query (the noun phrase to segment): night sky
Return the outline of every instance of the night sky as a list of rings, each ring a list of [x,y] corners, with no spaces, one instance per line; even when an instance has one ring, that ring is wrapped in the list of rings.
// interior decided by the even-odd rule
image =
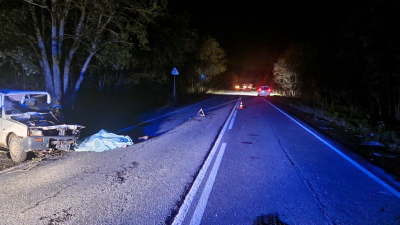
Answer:
[[[352,11],[357,10],[357,3],[362,4],[363,1],[345,1],[341,0],[328,2],[324,1],[291,1],[287,0],[273,1],[264,1],[246,0],[242,1],[210,0],[195,1],[179,0],[170,0],[169,6],[176,9],[187,10],[191,15],[191,26],[202,32],[208,33],[220,43],[222,48],[226,50],[229,63],[227,68],[242,76],[271,76],[272,67],[278,56],[286,44],[295,41],[312,41],[321,38],[331,38],[332,34],[338,30],[339,26],[348,16]]]

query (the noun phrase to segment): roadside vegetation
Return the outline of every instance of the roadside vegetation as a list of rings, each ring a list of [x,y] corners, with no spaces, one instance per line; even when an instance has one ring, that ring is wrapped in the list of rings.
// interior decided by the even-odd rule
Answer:
[[[175,107],[208,97],[205,93],[209,90],[217,89],[227,68],[226,55],[217,40],[208,34],[190,26],[190,14],[184,11],[176,11],[168,7],[168,0],[146,0],[142,1],[122,0],[55,0],[49,1],[35,0],[0,1],[0,26],[3,30],[0,34],[0,89],[35,90],[47,90],[53,98],[52,103],[62,105],[65,122],[85,125],[80,137],[88,136],[104,128],[113,133],[129,124],[135,124],[143,114],[153,114],[168,107]],[[0,150],[0,170],[16,164],[9,157],[8,151]],[[170,74],[173,68],[177,68],[180,74],[174,77]]]
[[[174,78],[170,73],[175,66],[181,74],[176,77],[176,87],[178,93],[199,93],[213,87],[218,76],[222,76],[226,68],[225,52],[214,38],[204,32],[200,33],[189,25],[190,15],[185,12],[176,12],[168,8],[168,0],[142,1],[118,0],[56,0],[52,1],[32,0],[17,0],[13,1],[0,1],[0,25],[2,29],[0,36],[0,88],[32,90],[47,90],[53,96],[53,100],[64,105],[73,105],[77,95],[80,91],[114,92],[125,91],[143,86],[164,91],[164,101],[170,101]],[[202,80],[200,75],[205,75],[206,79]]]
[[[354,114],[344,111],[336,111],[335,109],[323,108],[307,100],[298,98],[279,96],[274,97],[279,99],[279,100],[313,116],[316,119],[325,120],[327,124],[334,125],[343,129],[344,130],[349,131],[349,135],[354,134],[358,136],[360,140],[360,143],[375,145],[387,148],[390,151],[400,154],[400,138],[398,135],[398,130],[394,127],[387,127],[383,124],[380,123],[376,124],[371,124],[370,120],[362,114]]]
[[[129,101],[131,95],[139,95],[147,100],[142,102],[142,107],[147,104],[170,105],[187,95],[199,95],[231,88],[231,80],[235,80],[235,71],[229,71],[225,52],[215,38],[190,26],[190,13],[168,9],[168,0],[142,1],[120,0],[55,0],[51,1],[33,0],[0,1],[0,25],[2,29],[0,36],[0,89],[46,90],[67,109],[75,109],[87,99],[118,93],[119,101]],[[271,54],[277,57],[273,66],[273,81],[270,86],[279,95],[290,97],[293,104],[298,104],[317,114],[362,135],[367,140],[380,142],[393,151],[400,151],[400,57],[400,35],[393,21],[400,21],[399,4],[393,0],[376,0],[360,5],[350,5],[346,7],[347,12],[341,16],[341,26],[326,26],[311,40],[290,40],[278,42],[269,39],[262,43],[273,46]],[[180,74],[172,77],[171,72],[175,66]],[[175,83],[178,99],[174,99],[172,92]],[[77,103],[76,97],[86,95]],[[89,100],[82,105],[93,103]]]
[[[400,21],[399,5],[397,1],[387,0],[381,1],[370,1],[362,5],[357,5],[358,9],[342,17],[343,21],[341,26],[333,27],[327,32],[322,32],[311,41],[299,41],[288,44],[274,65],[274,91],[292,99],[287,100],[302,107],[345,128],[350,129],[364,137],[366,141],[375,141],[383,144],[392,151],[400,152],[400,56],[399,34],[391,32],[396,29],[394,21]]]

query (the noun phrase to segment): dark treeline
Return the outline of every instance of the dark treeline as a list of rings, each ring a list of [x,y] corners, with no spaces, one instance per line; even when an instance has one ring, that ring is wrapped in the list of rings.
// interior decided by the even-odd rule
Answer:
[[[365,1],[349,14],[339,15],[343,17],[339,26],[330,28],[330,32],[325,32],[311,41],[304,41],[292,42],[281,55],[274,65],[274,79],[276,83],[276,87],[282,94],[302,99],[317,107],[352,118],[356,121],[367,120],[371,126],[394,125],[400,118],[400,35],[397,31],[400,18],[400,5],[398,1],[390,0],[376,0],[372,1]]]
[[[18,0],[0,0],[0,25],[2,29],[0,36],[0,88],[34,90],[48,90],[56,101],[65,104],[73,103],[78,92],[86,91],[109,92],[125,92],[131,89],[149,90],[168,98],[171,92],[173,77],[170,73],[175,66],[180,73],[176,80],[178,92],[202,92],[213,87],[217,78],[226,70],[225,53],[216,40],[207,34],[201,33],[189,25],[190,15],[184,12],[177,12],[169,9],[167,0],[132,1],[128,0],[62,0],[50,1],[34,0],[30,1]],[[200,79],[202,73],[207,77],[204,81]]]

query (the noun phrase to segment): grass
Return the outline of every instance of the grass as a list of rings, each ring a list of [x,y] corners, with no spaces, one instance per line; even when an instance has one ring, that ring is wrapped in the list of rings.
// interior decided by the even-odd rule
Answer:
[[[359,135],[366,141],[375,141],[384,144],[389,150],[394,151],[400,153],[400,137],[398,131],[394,130],[390,126],[386,126],[381,123],[375,125],[369,120],[367,116],[363,116],[363,113],[354,111],[350,113],[343,111],[338,111],[332,108],[326,109],[316,107],[309,103],[300,99],[285,97],[280,96],[279,99],[305,112],[312,114],[318,118],[322,118],[334,124],[347,130],[350,130]]]

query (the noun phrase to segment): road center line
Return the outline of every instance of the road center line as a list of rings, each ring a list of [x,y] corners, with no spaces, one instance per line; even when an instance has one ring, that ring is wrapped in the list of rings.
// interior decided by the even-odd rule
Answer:
[[[237,110],[236,110],[233,116],[233,118],[232,118],[228,129],[232,129],[233,125],[233,123],[235,119],[237,112]]]
[[[182,224],[188,211],[200,185],[202,182],[210,164],[216,152],[220,142],[223,136],[231,118],[233,114],[236,109],[239,102],[240,102],[240,97],[237,101],[237,102],[231,111],[229,116],[224,125],[223,128],[219,134],[217,139],[211,151],[199,172],[194,182],[193,183],[191,188],[186,196],[182,205],[179,209],[178,213],[175,217],[173,223],[172,221],[172,225],[178,225]]]
[[[218,172],[219,167],[221,163],[226,146],[226,143],[223,143],[221,147],[217,157],[214,163],[214,165],[211,171],[206,184],[203,190],[203,192],[200,198],[194,213],[191,220],[190,225],[199,225],[202,219],[208,200],[210,194]]]
[[[233,117],[231,119],[229,124],[230,124],[228,129],[232,129],[234,121],[236,117],[237,111],[238,106],[239,108],[239,103],[241,102],[241,98],[239,98],[234,107],[235,111]]]
[[[373,174],[369,171],[353,160],[336,148],[320,137],[301,124],[297,121],[284,112],[274,105],[268,101],[264,99],[263,100],[265,101],[275,108],[279,111],[297,124],[309,133],[311,134],[323,143],[334,151],[345,159],[367,175],[378,183],[380,184],[397,197],[400,198],[400,193],[385,182]]]

